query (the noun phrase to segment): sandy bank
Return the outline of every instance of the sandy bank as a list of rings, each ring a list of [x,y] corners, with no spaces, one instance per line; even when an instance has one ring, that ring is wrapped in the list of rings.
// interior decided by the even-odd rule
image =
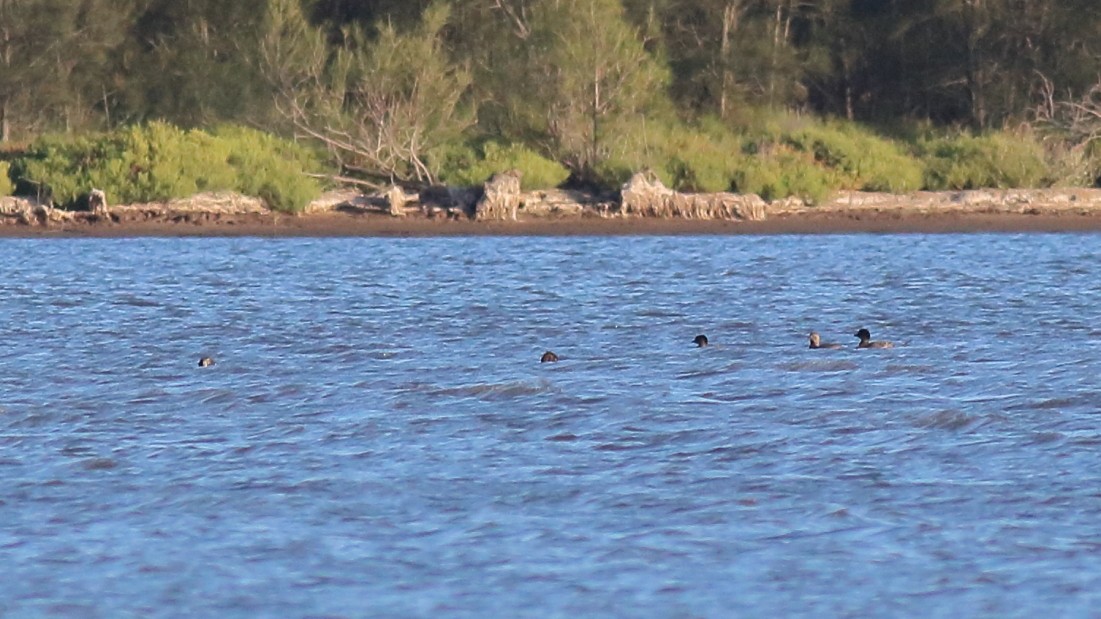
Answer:
[[[258,200],[225,194],[159,204],[111,206],[108,215],[61,211],[9,198],[0,199],[0,237],[244,236],[355,236],[400,237],[511,235],[567,236],[578,235],[808,234],[865,233],[1101,232],[1101,189],[1047,190],[928,192],[900,195],[849,192],[821,205],[809,206],[797,201],[761,202],[749,210],[723,207],[709,212],[698,206],[657,216],[633,211],[616,202],[567,192],[539,192],[523,195],[514,207],[495,219],[473,218],[466,208],[450,208],[414,198],[392,210],[384,198],[341,193],[328,195],[314,204],[307,213],[295,216],[270,212]],[[731,194],[714,194],[690,200],[729,201]]]

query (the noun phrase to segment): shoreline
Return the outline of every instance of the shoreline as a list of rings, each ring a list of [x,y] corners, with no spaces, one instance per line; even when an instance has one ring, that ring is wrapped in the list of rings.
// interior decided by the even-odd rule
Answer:
[[[82,220],[46,225],[0,224],[0,238],[115,238],[140,237],[377,237],[381,238],[499,236],[622,236],[892,234],[1012,233],[1101,233],[1101,212],[1037,212],[1031,213],[967,212],[841,211],[782,213],[762,220],[661,218],[657,217],[609,217],[577,216],[522,218],[516,221],[443,220],[417,216],[395,217],[379,214],[325,212],[295,216],[258,213],[113,222]]]
[[[334,191],[319,198],[303,213],[293,215],[270,211],[259,199],[230,193],[210,193],[164,203],[102,206],[94,211],[67,211],[17,198],[0,198],[0,238],[232,237],[382,237],[714,235],[921,234],[978,233],[1101,233],[1101,189],[975,190],[956,192],[919,192],[901,195],[866,192],[841,192],[823,204],[811,206],[793,198],[768,203],[753,194],[681,194],[667,189],[640,173],[614,198],[560,190],[520,192],[517,178],[504,174],[492,178],[480,194],[427,193],[408,195],[394,187],[387,195],[364,195],[349,191]]]

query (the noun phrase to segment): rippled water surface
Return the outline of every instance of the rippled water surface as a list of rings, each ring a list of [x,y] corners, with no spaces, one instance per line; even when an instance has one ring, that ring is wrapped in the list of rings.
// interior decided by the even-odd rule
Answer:
[[[900,236],[561,238],[0,240],[0,310],[5,320],[0,380],[0,617],[644,617],[1090,616],[1101,604],[1101,235],[904,235]],[[899,345],[891,350],[853,350],[860,326]],[[810,351],[805,342],[812,328],[847,349]],[[556,365],[537,362],[547,348],[562,357]],[[706,333],[714,346],[693,348],[696,333]],[[201,354],[218,359],[212,368],[196,367]]]

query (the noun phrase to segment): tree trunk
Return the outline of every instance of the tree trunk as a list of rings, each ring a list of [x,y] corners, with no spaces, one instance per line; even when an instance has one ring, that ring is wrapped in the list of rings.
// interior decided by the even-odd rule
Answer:
[[[731,37],[738,27],[742,10],[740,2],[730,2],[725,5],[723,10],[721,39],[720,43],[721,85],[720,100],[719,105],[721,118],[726,119],[728,115],[729,103],[728,96],[734,82],[734,75],[731,66],[733,59],[731,53]]]
[[[729,60],[729,56],[731,21],[730,16],[732,7],[728,4],[724,9],[721,38],[720,47],[720,60],[722,68],[722,79],[720,97],[720,118],[727,119],[727,94],[729,87],[730,73],[728,64]]]
[[[773,44],[769,82],[769,107],[774,107],[776,102],[777,77],[779,72],[779,56],[781,48],[786,45],[790,39],[790,33],[793,16],[791,8],[791,0],[776,0],[775,23],[773,29]]]
[[[591,136],[589,160],[583,167],[588,171],[592,165],[593,167],[598,159],[598,132],[599,116],[601,109],[601,95],[600,90],[601,72],[598,67],[594,72],[593,85],[592,118],[591,116]]]
[[[977,131],[984,128],[986,124],[986,103],[982,51],[979,39],[980,36],[977,11],[981,8],[981,0],[964,0],[964,22],[966,46],[966,78],[970,108],[971,123]]]
[[[11,129],[10,124],[10,94],[6,93],[0,96],[0,142],[8,142],[11,137],[10,133]],[[0,27],[0,66],[6,71],[10,70],[12,57],[11,40],[10,34],[6,27]],[[6,0],[0,0],[0,14],[6,12],[7,4]]]
[[[10,131],[10,125],[8,109],[9,106],[8,101],[6,98],[0,100],[0,143],[8,142],[11,138]]]
[[[780,43],[782,19],[782,13],[783,4],[781,0],[777,0],[776,7],[775,22],[773,29],[773,45],[769,78],[769,93],[768,98],[769,108],[774,107],[775,101],[776,79],[778,68],[778,59]]]

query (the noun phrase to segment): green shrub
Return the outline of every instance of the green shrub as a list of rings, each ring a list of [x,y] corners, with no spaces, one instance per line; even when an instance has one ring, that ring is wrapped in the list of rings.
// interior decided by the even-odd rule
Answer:
[[[664,185],[672,187],[673,181],[664,164],[659,162],[657,157],[652,158],[641,156],[619,155],[621,156],[608,157],[596,163],[591,173],[591,182],[598,187],[611,190],[617,190],[621,187],[637,172],[644,170],[651,170]]]
[[[737,135],[713,121],[706,120],[693,126],[671,121],[648,123],[646,127],[621,129],[621,135],[629,136],[625,147],[598,163],[594,171],[594,179],[601,185],[616,189],[627,181],[634,173],[644,169],[651,171],[668,187],[685,192],[716,192],[729,191],[732,186],[734,172],[742,161],[741,142]]]
[[[1087,170],[1087,184],[1101,188],[1101,142],[1094,141],[1084,149],[1085,166]]]
[[[226,126],[216,130],[214,135],[226,143],[228,150],[226,161],[236,173],[237,180],[234,189],[244,194],[260,197],[274,210],[286,212],[297,212],[302,210],[320,193],[321,187],[317,181],[305,175],[305,172],[321,169],[323,165],[319,156],[314,152],[300,145],[257,130],[236,126]]]
[[[1031,187],[1070,182],[1091,182],[1101,174],[1101,152],[1075,152],[1073,161],[1065,154],[1047,152],[1031,134],[1002,132],[979,136],[930,137],[930,127],[914,124],[901,127],[900,139],[892,139],[855,123],[747,108],[731,123],[707,117],[691,125],[663,115],[660,120],[637,119],[604,128],[606,151],[593,163],[593,169],[578,172],[581,181],[611,189],[618,188],[639,170],[651,170],[667,187],[686,192],[738,191],[758,194],[769,201],[796,195],[810,202],[820,202],[839,189],[903,193],[922,189],[958,189],[988,187]],[[523,170],[525,188],[553,186],[566,179],[565,168],[536,154],[532,148],[514,144],[506,147],[492,142],[479,146],[456,146],[434,160],[441,163],[441,177],[449,183],[478,185],[494,172],[515,168]]]
[[[124,202],[187,197],[203,191],[219,191],[236,189],[237,171],[227,164],[229,153],[228,145],[207,133],[198,130],[186,132],[174,126],[159,122],[143,126],[130,127],[125,133],[127,152],[130,156],[131,178],[136,181],[131,195],[122,194],[114,200]],[[123,180],[111,175],[110,180]],[[107,182],[96,184],[92,186],[100,187]]]
[[[812,154],[818,163],[837,172],[842,180],[843,188],[857,190],[902,193],[920,189],[923,181],[923,167],[920,161],[906,153],[900,145],[849,123],[830,122],[809,124],[805,127],[787,134],[784,140],[795,149]]]
[[[541,155],[526,146],[518,144],[503,146],[495,142],[487,142],[479,149],[467,146],[449,149],[442,157],[440,176],[443,181],[454,185],[476,186],[481,185],[494,174],[514,169],[522,173],[521,186],[526,190],[553,188],[562,184],[569,177],[569,172],[564,166]]]
[[[781,141],[784,134],[804,127],[808,121],[805,117],[797,116],[786,110],[771,108],[767,106],[747,106],[736,111],[730,123],[731,129],[738,134],[760,140],[775,142]]]
[[[634,173],[644,170],[650,170],[667,186],[672,187],[677,184],[670,171],[674,167],[668,164],[671,145],[685,129],[683,124],[666,114],[660,113],[651,118],[618,118],[604,127],[606,152],[594,163],[585,180],[600,187],[616,190],[629,180]]]
[[[756,193],[766,200],[774,200],[794,196],[799,197],[811,203],[821,203],[838,187],[839,182],[836,176],[818,164],[811,155],[783,147],[775,147],[746,158],[744,166],[735,173],[734,187],[736,191],[743,193]]]
[[[10,164],[5,161],[0,161],[0,197],[11,195],[14,190],[14,186],[9,177],[9,172]]]
[[[647,170],[651,172],[667,187],[675,187],[679,185],[676,175],[678,173],[676,163],[668,160],[664,153],[651,152],[645,153],[624,153],[602,160],[593,168],[590,179],[593,184],[608,189],[618,189],[628,182],[635,173]]]
[[[112,202],[121,203],[155,201],[188,196],[206,190],[232,189],[236,175],[225,163],[225,146],[202,132],[185,132],[164,123],[154,123],[144,127],[132,127],[109,134],[88,136],[76,139],[46,138],[31,145],[21,162],[19,177],[34,187],[35,192],[59,205],[76,206],[92,187],[104,189]]]
[[[699,129],[686,130],[668,142],[667,159],[664,167],[671,179],[672,187],[680,191],[693,192],[724,192],[732,190],[736,171],[744,166],[744,157],[741,151],[741,141],[732,133],[724,129],[712,126]]]
[[[160,122],[74,139],[49,137],[38,140],[14,161],[13,174],[20,182],[20,192],[35,194],[58,205],[72,207],[80,205],[91,188],[103,189],[113,203],[148,202],[184,198],[206,191],[232,190],[264,199],[270,208],[286,211],[302,210],[320,191],[319,184],[303,175],[304,167],[310,159],[293,145],[266,134],[243,128],[232,128],[213,134],[197,130],[186,131]]]
[[[1043,184],[1053,186],[1069,187],[1092,186],[1101,174],[1101,159],[1091,155],[1090,148],[1078,148],[1060,140],[1053,140],[1045,145],[1045,157],[1047,172]]]
[[[648,143],[636,149],[605,160],[596,168],[596,177],[603,185],[618,187],[634,173],[645,168],[651,170],[667,187],[686,192],[711,192],[734,191],[760,194],[764,199],[773,200],[796,195],[811,202],[822,201],[841,184],[840,176],[815,160],[812,154],[802,152],[779,140],[794,124],[788,121],[782,129],[778,120],[793,120],[789,117],[771,116],[776,122],[770,124],[776,133],[756,134],[757,140],[750,139],[713,119],[706,119],[694,126],[675,123],[651,126],[647,135]]]
[[[926,162],[925,185],[930,190],[956,190],[986,188],[1024,188],[1040,186],[1048,173],[1042,146],[1030,136],[1000,132],[978,136],[962,135],[925,141],[919,145],[919,150]]]
[[[86,160],[97,157],[97,153],[91,151],[93,143],[90,139],[67,141],[54,137],[46,136],[36,141],[12,161],[10,174],[17,183],[16,190],[19,194],[36,196],[43,200],[54,196],[57,203],[74,202],[82,192],[87,192],[91,186],[86,173],[82,173],[82,169],[75,157],[76,151],[84,151],[87,155]]]

